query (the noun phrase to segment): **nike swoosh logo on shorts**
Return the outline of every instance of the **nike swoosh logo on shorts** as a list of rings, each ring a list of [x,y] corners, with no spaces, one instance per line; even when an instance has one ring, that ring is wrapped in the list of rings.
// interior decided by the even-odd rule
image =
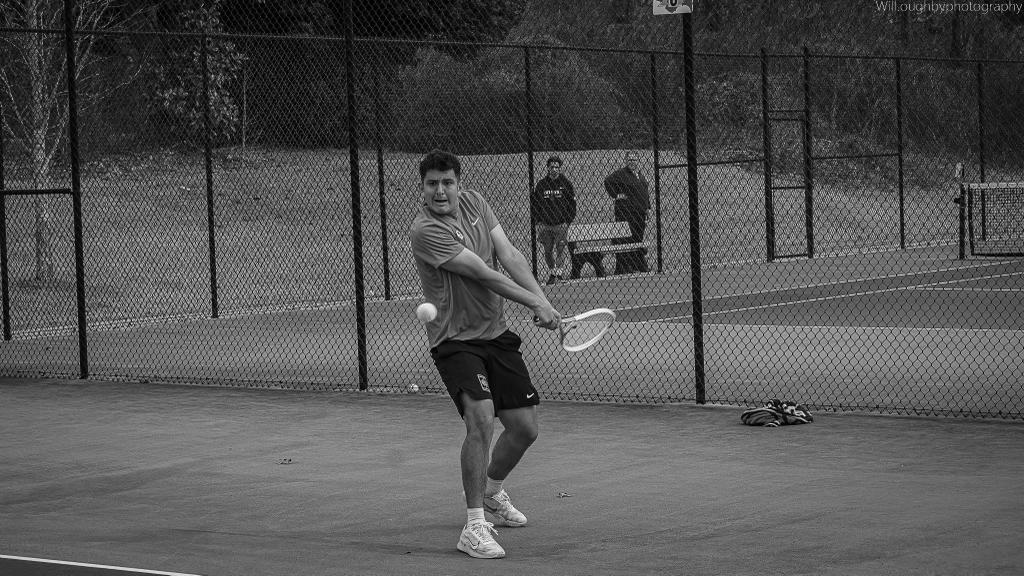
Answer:
[[[534,393],[529,393],[531,394],[527,394],[526,397],[528,399],[532,398],[534,395]]]
[[[479,221],[479,219],[473,219],[475,220],[471,220],[471,226],[476,226]]]

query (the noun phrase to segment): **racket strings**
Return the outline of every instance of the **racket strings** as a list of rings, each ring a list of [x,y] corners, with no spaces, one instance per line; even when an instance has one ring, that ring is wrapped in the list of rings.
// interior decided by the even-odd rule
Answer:
[[[570,323],[565,327],[562,340],[564,346],[573,348],[586,346],[600,338],[608,329],[614,321],[614,315],[610,314],[599,314],[583,319],[574,321]]]

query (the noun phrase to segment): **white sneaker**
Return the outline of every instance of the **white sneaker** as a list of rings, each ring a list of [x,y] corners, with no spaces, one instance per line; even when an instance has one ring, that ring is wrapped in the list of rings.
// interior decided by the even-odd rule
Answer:
[[[510,497],[506,491],[503,489],[492,496],[485,496],[483,500],[483,504],[485,512],[493,516],[498,524],[510,527],[521,527],[527,525],[527,520],[526,516],[514,507],[510,501]]]
[[[457,549],[475,558],[494,559],[505,557],[505,551],[495,540],[493,536],[497,533],[490,522],[478,522],[465,525],[457,545]]]

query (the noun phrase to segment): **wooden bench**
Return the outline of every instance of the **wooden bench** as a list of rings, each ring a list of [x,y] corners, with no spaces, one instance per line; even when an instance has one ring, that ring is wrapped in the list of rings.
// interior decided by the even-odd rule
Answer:
[[[597,277],[604,277],[606,273],[602,260],[606,254],[636,251],[646,251],[648,246],[646,242],[631,242],[618,244],[613,242],[628,240],[632,238],[631,230],[625,221],[584,224],[571,224],[567,233],[567,242],[571,265],[570,278],[579,278],[581,270],[585,264],[591,264]]]

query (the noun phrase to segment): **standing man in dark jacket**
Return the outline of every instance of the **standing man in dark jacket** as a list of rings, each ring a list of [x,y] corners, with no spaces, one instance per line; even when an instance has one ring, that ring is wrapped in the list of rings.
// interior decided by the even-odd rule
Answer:
[[[631,238],[618,241],[617,243],[625,243],[642,242],[646,228],[650,203],[647,180],[638,172],[638,154],[630,150],[625,156],[626,165],[612,173],[604,181],[605,190],[614,201],[614,220],[627,222],[631,232]],[[645,248],[634,251],[620,253],[617,257],[615,273],[620,274],[648,271]]]
[[[562,160],[559,156],[551,156],[547,161],[547,176],[539,181],[531,195],[531,210],[536,222],[538,241],[542,244],[544,258],[549,270],[548,285],[564,280],[565,255],[567,250],[567,232],[569,226],[576,216],[577,206],[573,185],[561,172]]]

